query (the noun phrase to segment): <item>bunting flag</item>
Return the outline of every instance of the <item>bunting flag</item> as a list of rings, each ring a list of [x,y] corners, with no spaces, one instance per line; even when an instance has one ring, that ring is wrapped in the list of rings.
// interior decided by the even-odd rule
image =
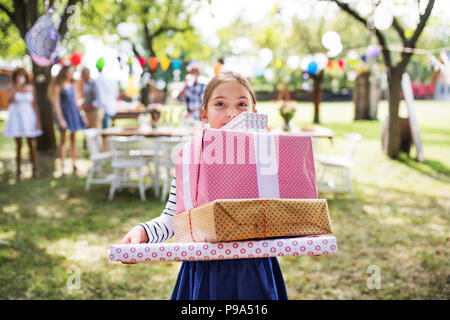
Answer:
[[[157,68],[159,61],[159,59],[155,57],[150,57],[148,60],[149,65],[151,70],[155,70]]]
[[[162,58],[160,62],[161,68],[164,71],[166,71],[168,68],[171,62],[172,61],[168,58]]]

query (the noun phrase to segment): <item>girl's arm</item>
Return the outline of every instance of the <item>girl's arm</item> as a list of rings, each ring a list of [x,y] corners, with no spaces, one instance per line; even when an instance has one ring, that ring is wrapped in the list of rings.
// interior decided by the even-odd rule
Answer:
[[[176,212],[176,178],[174,175],[172,182],[168,201],[165,208],[160,216],[147,222],[138,224],[143,227],[147,235],[148,241],[150,243],[155,243],[162,242],[173,237],[174,234],[173,229],[173,218]]]
[[[53,96],[53,103],[55,112],[61,128],[64,129],[66,129],[66,124],[64,119],[62,113],[60,102],[60,95],[61,87],[58,85],[56,85],[54,89]]]
[[[7,97],[8,103],[10,103],[14,101],[15,95],[15,89],[14,85],[10,85],[7,90]]]
[[[32,106],[35,112],[37,120],[37,129],[39,130],[41,129],[41,125],[40,116],[37,106],[37,98],[35,88],[36,87],[32,86],[33,99]]]

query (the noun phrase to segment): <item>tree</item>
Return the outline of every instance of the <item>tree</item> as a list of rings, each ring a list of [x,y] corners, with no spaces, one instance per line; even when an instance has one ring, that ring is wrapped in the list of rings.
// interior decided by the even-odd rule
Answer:
[[[60,14],[61,18],[61,22],[58,29],[59,33],[63,39],[68,30],[68,23],[73,13],[77,11],[74,9],[81,0],[73,0],[54,2],[56,1],[22,0],[16,0],[12,1],[3,1],[0,5],[0,10],[7,18],[3,19],[5,24],[9,29],[14,25],[23,41],[28,31],[42,14],[46,13],[49,8],[59,6],[63,8]],[[51,78],[51,66],[45,67],[38,66],[33,61],[32,68],[34,79],[34,84],[37,96],[37,102],[42,125],[43,135],[37,139],[37,148],[41,151],[54,151],[56,147],[53,120],[53,110],[51,102],[47,95],[47,91]],[[13,30],[8,30],[8,32],[16,32]]]
[[[132,45],[132,50],[135,57],[161,57],[166,56],[170,58],[187,58],[197,51],[201,47],[199,37],[195,34],[194,29],[190,21],[192,16],[198,8],[200,1],[190,1],[189,3],[184,0],[167,0],[159,1],[145,0],[137,1],[125,0],[119,3],[110,5],[115,6],[115,14],[108,19],[110,23],[116,26],[121,22],[126,21],[138,25],[138,31],[136,35],[127,39]],[[146,65],[144,70],[149,72],[154,80],[157,76],[163,77],[166,83],[172,78],[160,72],[160,68],[152,70]],[[147,83],[147,87],[143,89],[141,99],[146,102],[150,89]],[[167,84],[164,90],[167,93]]]
[[[372,29],[381,48],[382,56],[386,69],[389,92],[389,105],[388,126],[387,145],[385,151],[390,158],[397,158],[400,150],[400,135],[399,118],[398,114],[400,101],[401,83],[402,76],[406,69],[410,61],[413,54],[413,50],[416,46],[417,42],[425,27],[434,6],[435,0],[429,0],[424,10],[419,14],[419,18],[414,30],[408,34],[397,17],[394,17],[392,26],[401,43],[401,52],[396,63],[389,47],[388,34],[377,29]],[[339,0],[326,0],[336,3],[340,8],[362,24],[369,29],[368,19],[363,17],[356,9],[347,2]],[[417,1],[417,7],[420,8],[420,1]],[[380,1],[376,4],[379,5]]]

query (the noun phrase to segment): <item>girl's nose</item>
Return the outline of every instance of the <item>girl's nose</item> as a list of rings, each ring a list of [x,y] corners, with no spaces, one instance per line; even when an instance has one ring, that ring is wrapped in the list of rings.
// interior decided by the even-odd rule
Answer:
[[[228,118],[231,118],[232,119],[236,117],[237,115],[236,110],[235,112],[234,107],[228,114]]]

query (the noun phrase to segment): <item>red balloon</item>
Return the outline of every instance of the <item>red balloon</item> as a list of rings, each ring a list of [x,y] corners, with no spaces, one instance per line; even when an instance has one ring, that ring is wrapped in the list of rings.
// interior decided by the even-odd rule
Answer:
[[[343,60],[339,60],[338,63],[339,66],[342,70],[344,67],[344,61]]]
[[[80,64],[81,62],[81,55],[77,52],[73,52],[71,56],[70,61],[73,66],[76,66]]]

